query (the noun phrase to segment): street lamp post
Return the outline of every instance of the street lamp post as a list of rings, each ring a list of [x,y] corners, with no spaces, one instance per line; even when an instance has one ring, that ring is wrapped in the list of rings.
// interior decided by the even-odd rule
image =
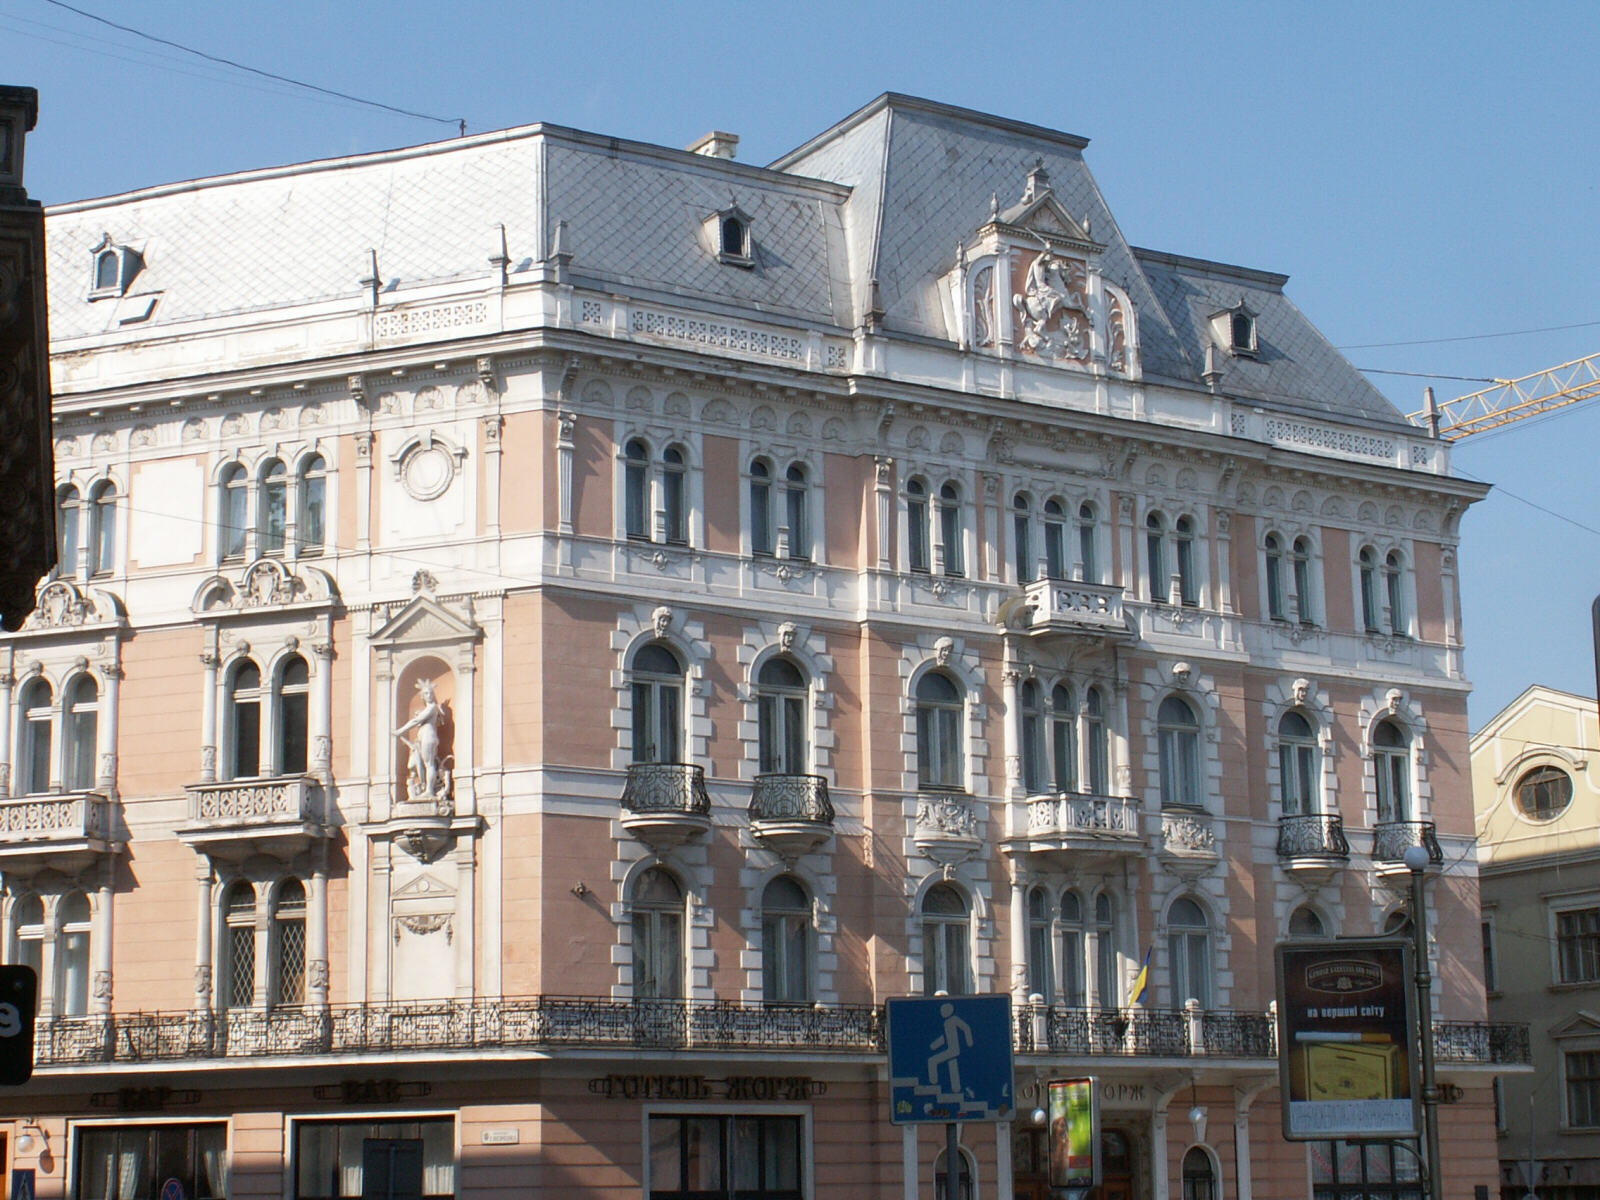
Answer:
[[[1430,860],[1427,848],[1414,844],[1404,852],[1403,861],[1411,876],[1411,894],[1410,901],[1415,964],[1414,978],[1419,1054],[1421,1068],[1428,1195],[1430,1200],[1442,1200],[1438,1120],[1439,1093],[1436,1078],[1431,1000],[1431,980],[1426,933],[1427,921],[1425,889],[1425,872]]]

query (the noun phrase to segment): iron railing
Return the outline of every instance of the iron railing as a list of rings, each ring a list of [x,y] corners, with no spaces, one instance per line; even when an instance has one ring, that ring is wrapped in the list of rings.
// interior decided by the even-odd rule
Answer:
[[[1413,846],[1421,846],[1426,849],[1430,865],[1441,865],[1444,860],[1443,850],[1436,837],[1436,827],[1433,822],[1417,821],[1389,821],[1378,823],[1374,828],[1373,860],[1378,862],[1397,863],[1403,861],[1406,850]]]
[[[835,818],[826,779],[819,775],[758,774],[754,781],[748,815],[752,821],[769,822],[789,822],[800,821],[831,825]]]
[[[871,1005],[772,1005],[732,1002],[539,996],[517,998],[211,1011],[133,1012],[40,1020],[35,1033],[35,1060],[41,1068],[110,1063],[259,1059],[367,1054],[421,1054],[567,1047],[627,1050],[756,1050],[792,1053],[884,1053],[887,1024],[883,1007]],[[1275,1057],[1276,1028],[1267,1014],[1213,1010],[1099,1009],[1019,1005],[1014,1009],[1014,1040],[1018,1053],[1081,1057],[1243,1058],[1270,1061]],[[1439,1021],[1434,1026],[1438,1060],[1450,1064],[1526,1065],[1530,1060],[1528,1027],[1500,1023]]]
[[[710,801],[705,785],[704,769],[697,765],[676,763],[636,763],[629,764],[621,804],[626,811],[639,814],[684,814],[708,816],[710,812]]]
[[[1342,819],[1339,815],[1316,813],[1280,817],[1278,828],[1277,853],[1280,858],[1314,858],[1347,860],[1351,851],[1344,832]]]

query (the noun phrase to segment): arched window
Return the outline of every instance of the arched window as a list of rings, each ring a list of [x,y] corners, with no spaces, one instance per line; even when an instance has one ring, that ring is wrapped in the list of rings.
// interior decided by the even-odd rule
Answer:
[[[256,897],[254,889],[248,881],[240,880],[230,886],[225,896],[223,908],[223,987],[219,995],[223,1005],[227,1009],[249,1008],[254,1003],[256,968],[255,956],[256,940]]]
[[[1188,703],[1176,696],[1169,696],[1160,704],[1157,715],[1161,802],[1164,807],[1200,807],[1202,794],[1200,773],[1199,723]]]
[[[1102,892],[1095,896],[1094,908],[1096,943],[1096,981],[1099,1002],[1102,1007],[1118,1007],[1121,1003],[1121,986],[1114,900],[1108,893]]]
[[[1317,621],[1311,577],[1311,545],[1309,539],[1299,536],[1292,544],[1292,561],[1298,620],[1303,625],[1314,625]]]
[[[298,485],[298,503],[296,528],[297,554],[312,555],[320,553],[324,547],[326,532],[325,515],[326,463],[321,455],[312,455],[301,464]]]
[[[273,459],[264,464],[260,472],[261,488],[259,506],[258,553],[266,555],[278,555],[284,552],[287,517],[287,491],[288,473],[282,460]]]
[[[1209,943],[1209,926],[1204,913],[1192,899],[1180,898],[1174,902],[1168,912],[1168,939],[1169,959],[1175,1006],[1181,1006],[1189,999],[1198,1000],[1203,1008],[1211,1008],[1211,955]]]
[[[1364,631],[1371,633],[1379,632],[1381,627],[1377,578],[1377,563],[1375,550],[1371,546],[1361,548],[1358,558],[1361,608]]]
[[[751,547],[753,555],[768,556],[774,554],[774,544],[771,497],[772,493],[772,471],[768,463],[760,458],[751,462],[749,470],[750,478],[749,488]]]
[[[942,991],[952,995],[966,995],[973,991],[969,950],[969,924],[967,903],[962,893],[950,884],[940,883],[932,886],[924,896],[922,907],[922,921],[924,960],[923,993],[930,996]]]
[[[1065,545],[1065,515],[1061,502],[1051,498],[1044,504],[1043,528],[1046,572],[1047,577],[1054,580],[1064,580],[1067,576],[1067,567]]]
[[[1269,533],[1264,540],[1265,578],[1268,616],[1270,620],[1281,621],[1286,620],[1283,562],[1283,546],[1281,538],[1275,533]]]
[[[805,677],[795,664],[784,658],[774,657],[763,664],[758,675],[759,771],[764,774],[802,775],[808,771],[807,690]]]
[[[1081,1007],[1086,1003],[1085,978],[1085,936],[1082,899],[1075,891],[1062,892],[1060,900],[1060,952],[1062,987],[1061,1001],[1068,1006]]]
[[[1074,792],[1078,790],[1076,743],[1076,709],[1071,689],[1064,684],[1058,684],[1051,691],[1050,739],[1055,791],[1060,792]]]
[[[1034,680],[1024,680],[1020,687],[1020,721],[1021,763],[1024,789],[1030,795],[1037,795],[1046,791],[1043,717],[1040,685]]]
[[[110,573],[115,567],[115,548],[117,492],[114,484],[106,479],[95,485],[90,495],[89,570],[91,574]]]
[[[1035,576],[1035,565],[1033,559],[1031,501],[1025,493],[1017,493],[1013,501],[1013,527],[1014,563],[1017,582],[1022,583],[1031,582]]]
[[[226,559],[243,558],[246,548],[248,497],[248,479],[244,467],[238,463],[232,463],[224,468],[219,478],[219,543],[221,558]]]
[[[1186,606],[1196,606],[1198,602],[1198,578],[1195,558],[1194,523],[1190,516],[1184,515],[1176,520],[1174,530],[1174,544],[1177,573],[1179,577],[1179,601]]]
[[[261,676],[259,668],[251,661],[245,660],[236,667],[231,677],[228,694],[229,776],[235,779],[253,778],[261,775]]]
[[[677,447],[667,447],[662,454],[662,499],[665,539],[670,544],[687,544],[686,503],[686,460],[683,451]]]
[[[302,774],[308,769],[308,711],[309,693],[308,668],[304,659],[297,654],[287,659],[281,667],[277,715],[276,774]]]
[[[95,279],[94,286],[96,291],[119,289],[120,283],[120,256],[116,250],[108,249],[97,256],[95,264]]]
[[[1197,1146],[1187,1151],[1182,1162],[1182,1200],[1216,1200],[1217,1193],[1215,1172],[1209,1155],[1201,1148]],[[1239,336],[1237,327],[1240,318],[1235,316],[1235,339],[1237,344]]]
[[[959,789],[964,785],[962,742],[962,693],[950,678],[937,672],[930,672],[918,682],[916,690],[916,722],[919,787]]]
[[[1098,583],[1101,579],[1097,550],[1097,517],[1095,507],[1087,501],[1079,505],[1077,522],[1079,569],[1078,573],[1080,580]]]
[[[788,556],[793,559],[807,560],[811,558],[812,543],[810,525],[808,518],[808,501],[807,474],[804,465],[796,463],[787,468],[785,479],[785,513],[788,525]]]
[[[19,710],[21,723],[19,741],[19,761],[17,765],[17,777],[23,794],[47,793],[51,787],[53,708],[53,692],[48,682],[43,677],[35,677],[26,684],[20,693]]]
[[[633,746],[632,757],[635,763],[674,763],[682,761],[684,670],[676,656],[660,642],[642,646],[635,656],[632,667]]]
[[[906,483],[907,506],[908,566],[912,572],[930,572],[930,554],[929,509],[927,486],[921,479],[913,478]]]
[[[640,876],[635,889],[632,908],[633,955],[633,992],[637,999],[675,999],[683,997],[684,945],[683,941],[684,893],[675,878],[663,868],[651,868]]]
[[[1372,746],[1377,796],[1377,816],[1380,823],[1406,821],[1412,819],[1409,795],[1410,754],[1407,735],[1393,721],[1383,720],[1373,729]]]
[[[81,1016],[88,1012],[90,972],[90,947],[91,913],[89,902],[84,892],[74,892],[63,897],[59,903],[57,917],[55,1003],[57,1013],[67,1016]]]
[[[745,230],[744,224],[738,217],[728,216],[721,221],[721,249],[724,254],[739,257],[746,257]]]
[[[1086,694],[1085,727],[1089,791],[1095,795],[1104,796],[1109,794],[1109,737],[1107,728],[1105,704],[1101,690],[1092,686]]]
[[[953,1197],[949,1184],[948,1149],[941,1149],[935,1160],[934,1200],[972,1200],[975,1171],[971,1155],[965,1148],[957,1147],[958,1186]]]
[[[948,576],[964,576],[963,527],[960,494],[954,483],[946,483],[941,487],[939,495],[939,512],[940,530],[944,553],[944,574]]]
[[[69,576],[75,575],[78,569],[78,550],[80,543],[80,520],[81,510],[79,493],[75,487],[65,486],[57,492],[57,509],[58,573]]]
[[[649,454],[644,442],[635,439],[627,442],[624,449],[624,512],[625,534],[629,539],[650,540],[648,494],[649,486]]]
[[[1027,895],[1028,940],[1027,945],[1028,988],[1030,997],[1037,994],[1047,1003],[1054,1003],[1054,968],[1052,960],[1052,917],[1049,896],[1043,888],[1033,886]]]
[[[1281,716],[1278,728],[1279,744],[1278,748],[1279,774],[1283,816],[1312,815],[1320,810],[1320,797],[1318,761],[1319,749],[1315,733],[1309,721],[1300,712],[1290,711]]]
[[[16,943],[14,963],[32,968],[38,977],[43,972],[43,948],[45,933],[43,901],[38,895],[30,895],[18,901],[15,908]]]
[[[1164,520],[1160,513],[1152,512],[1146,516],[1146,547],[1149,599],[1155,603],[1164,603],[1169,599],[1170,591],[1165,545],[1166,532]]]
[[[812,1001],[812,917],[810,900],[804,888],[791,876],[778,876],[765,887],[762,902],[762,963],[764,1000],[776,1003],[806,1003]]]
[[[1288,933],[1291,938],[1313,939],[1326,937],[1325,925],[1315,910],[1303,905],[1295,909],[1291,915],[1288,926]]]
[[[63,737],[65,752],[63,787],[69,791],[87,791],[95,786],[97,765],[98,688],[94,679],[86,674],[77,677],[67,689],[63,725]]]
[[[1408,636],[1409,619],[1405,609],[1403,593],[1403,559],[1398,551],[1390,551],[1385,558],[1384,577],[1389,613],[1389,632],[1396,637]]]
[[[305,999],[306,959],[306,894],[303,884],[298,879],[286,879],[279,885],[274,904],[271,931],[273,950],[273,1005],[300,1005]]]

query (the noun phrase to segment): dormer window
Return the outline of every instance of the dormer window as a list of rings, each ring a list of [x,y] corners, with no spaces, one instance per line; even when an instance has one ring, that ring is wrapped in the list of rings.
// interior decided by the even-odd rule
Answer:
[[[1256,357],[1259,352],[1257,321],[1258,314],[1249,308],[1242,297],[1237,304],[1213,314],[1210,319],[1213,335],[1217,342],[1234,357]]]
[[[753,267],[754,260],[751,217],[734,205],[709,215],[704,222],[707,237],[719,262],[744,267]]]
[[[142,255],[131,247],[114,243],[106,233],[92,252],[92,274],[89,300],[124,296],[133,280],[143,266]]]
[[[1236,353],[1241,350],[1253,351],[1255,347],[1255,327],[1253,319],[1242,312],[1236,312],[1231,319],[1231,335],[1232,347]]]

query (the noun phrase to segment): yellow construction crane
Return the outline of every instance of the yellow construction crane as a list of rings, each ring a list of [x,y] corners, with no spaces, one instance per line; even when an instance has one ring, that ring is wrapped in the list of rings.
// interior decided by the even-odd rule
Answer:
[[[1453,442],[1474,434],[1503,426],[1600,395],[1600,352],[1515,379],[1497,380],[1492,387],[1437,405],[1431,387],[1425,390],[1425,408],[1407,415],[1409,420],[1428,429],[1437,438]]]

